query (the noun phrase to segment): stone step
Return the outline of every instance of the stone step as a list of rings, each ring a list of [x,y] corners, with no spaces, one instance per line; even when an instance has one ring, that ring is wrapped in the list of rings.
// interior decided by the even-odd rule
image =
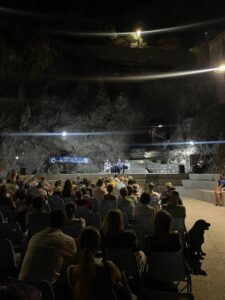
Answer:
[[[184,187],[189,188],[194,188],[206,190],[215,190],[215,189],[217,185],[217,181],[203,180],[193,180],[189,179],[191,180],[182,180],[182,183]]]
[[[193,189],[182,187],[177,187],[177,189],[181,196],[185,197],[189,197],[198,199],[204,201],[214,204],[215,204],[215,197],[214,192],[213,190],[201,189]],[[225,193],[223,193],[222,198],[222,203],[224,207],[225,205]]]
[[[218,181],[218,178],[220,174],[189,174],[190,181],[191,180],[201,180],[214,181]]]

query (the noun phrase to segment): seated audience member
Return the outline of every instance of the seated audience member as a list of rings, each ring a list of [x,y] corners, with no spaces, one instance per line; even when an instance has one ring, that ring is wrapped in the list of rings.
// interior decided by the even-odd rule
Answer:
[[[153,208],[150,204],[151,199],[149,194],[144,192],[144,194],[143,192],[140,199],[140,203],[139,205],[134,207],[134,209],[133,213],[134,217],[139,216],[149,216],[149,218],[153,220],[156,212],[155,208]]]
[[[107,203],[108,204],[112,203],[110,204],[112,204],[112,208],[114,207],[115,209],[116,205],[117,198],[116,196],[112,194],[114,189],[113,186],[114,185],[108,184],[107,189],[107,194],[104,195],[104,198],[102,203],[103,205]]]
[[[10,210],[14,211],[16,207],[15,203],[13,202],[12,198],[7,192],[7,187],[6,185],[2,185],[0,188],[0,206],[8,206]]]
[[[92,194],[91,181],[89,179],[85,178],[83,178],[83,183],[85,187],[87,190],[88,195],[90,198],[91,199],[93,195]]]
[[[75,224],[79,224],[83,226],[81,227],[85,227],[86,225],[85,219],[81,218],[75,218],[75,211],[76,211],[74,203],[67,203],[65,209],[66,215],[66,219],[65,224],[68,225]]]
[[[103,250],[106,248],[116,249],[131,248],[135,251],[137,251],[137,237],[134,231],[130,230],[125,230],[124,227],[123,217],[122,212],[118,209],[112,209],[107,212],[107,213],[104,219],[102,227],[100,231],[101,235],[101,249]]]
[[[110,261],[105,261],[102,263],[97,263],[95,260],[95,255],[99,249],[100,241],[100,235],[97,229],[91,227],[87,227],[82,230],[79,239],[79,243],[81,252],[81,256],[79,261],[77,265],[72,265],[68,267],[67,272],[67,280],[69,284],[73,289],[74,299],[79,300],[85,300],[92,299],[93,295],[98,292],[109,289],[113,288],[116,284],[121,283],[123,284],[131,298],[131,292],[127,283],[126,277],[124,273],[120,271],[114,263]]]
[[[184,206],[178,204],[179,202],[179,193],[175,190],[174,190],[170,192],[169,200],[167,204],[163,205],[162,204],[162,209],[166,210],[168,212],[172,215],[173,218],[180,218],[185,219],[186,215],[186,210]]]
[[[70,180],[66,180],[64,184],[64,187],[62,191],[62,198],[75,198],[75,197],[71,181]]]
[[[215,205],[217,206],[221,206],[222,204],[222,192],[225,191],[225,180],[224,175],[220,175],[219,178],[217,186],[215,192]]]
[[[62,180],[57,180],[54,185],[53,194],[54,195],[58,195],[60,198],[63,190]]]
[[[148,186],[149,190],[149,194],[151,198],[150,205],[156,208],[156,210],[159,210],[159,203],[160,195],[158,193],[154,192],[154,187],[155,187],[154,183],[151,182],[151,184],[150,182]]]
[[[86,201],[91,201],[90,193],[89,193],[88,189],[84,186],[79,190],[81,191],[83,195],[83,199],[88,200]]]
[[[82,191],[77,191],[75,194],[76,200],[76,202],[75,200],[77,206],[79,207],[80,206],[84,206],[88,208],[88,209],[92,209],[92,205],[91,201],[83,198],[83,194]]]
[[[141,195],[141,190],[139,184],[135,183],[132,185],[133,189],[133,194],[136,198],[137,196],[137,199],[139,199]]]
[[[62,267],[65,260],[69,261],[68,260],[73,258],[76,252],[76,247],[75,242],[73,238],[67,235],[62,232],[65,222],[65,214],[61,209],[56,209],[51,212],[49,222],[49,227],[33,236],[30,241],[23,262],[19,276],[19,280],[30,281],[36,281],[45,280],[54,283],[60,275],[60,271]]]
[[[99,201],[100,205],[101,204],[104,198],[104,195],[108,194],[107,193],[107,191],[105,187],[104,188],[104,183],[102,179],[98,179],[96,183],[96,188],[93,189],[93,198]]]
[[[127,188],[127,194],[126,199],[131,202],[135,205],[136,205],[138,201],[137,198],[133,193],[134,191],[132,185],[127,185],[126,190]]]
[[[41,196],[36,196],[32,198],[32,210],[26,214],[26,221],[27,225],[40,225],[45,224],[43,225],[48,225],[49,219],[49,213],[43,212],[44,203],[45,201],[43,197]]]
[[[166,190],[161,193],[160,199],[161,203],[159,204],[163,205],[168,203],[170,196],[170,192],[171,192],[175,190],[176,190],[176,189],[171,182],[168,182],[165,184]],[[182,199],[179,196],[178,203],[178,204],[183,205]]]
[[[124,181],[124,177],[122,176],[119,178],[118,176],[114,178],[116,181],[115,192],[118,196],[120,193],[121,188],[125,188],[126,186],[125,182]]]
[[[120,189],[120,196],[117,201],[117,207],[120,208],[124,207],[131,206],[133,207],[134,205],[133,201],[131,199],[127,198],[127,196],[128,192],[126,187],[124,187]]]
[[[180,250],[181,246],[179,238],[179,233],[175,231],[173,233],[171,229],[172,217],[168,212],[164,210],[161,210],[156,213],[154,221],[154,232],[152,236],[150,236],[146,237],[146,254],[149,259],[151,259],[151,257],[149,256],[152,251],[155,252],[175,252]]]

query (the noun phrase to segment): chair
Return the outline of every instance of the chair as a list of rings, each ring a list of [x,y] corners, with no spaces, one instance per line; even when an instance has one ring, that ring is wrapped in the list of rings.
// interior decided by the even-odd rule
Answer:
[[[138,215],[136,216],[135,217],[136,225],[142,225],[147,226],[148,232],[149,234],[153,233],[154,226],[153,219],[148,215]]]
[[[77,218],[81,217],[85,217],[86,214],[87,216],[90,212],[89,208],[84,205],[78,205],[76,211],[75,215]]]
[[[1,256],[0,263],[0,278],[6,278],[9,276],[14,276],[18,275],[18,264],[14,250],[13,246],[10,240],[6,239],[0,239],[0,246],[1,244],[0,251],[0,258]]]
[[[138,298],[138,300],[150,300],[148,299],[155,300],[194,300],[194,296],[190,293],[184,293],[170,292],[166,292],[150,290],[144,290],[142,291],[141,291],[140,295]]]
[[[140,273],[138,267],[136,258],[135,254],[133,250],[129,248],[124,248],[126,249],[105,249],[105,252],[104,257],[106,260],[110,260],[114,262],[121,271],[125,271],[127,277],[138,278],[140,277]]]
[[[96,229],[100,229],[101,227],[101,217],[99,213],[91,213],[89,214],[88,214],[84,217],[86,221],[86,225],[88,226],[92,226],[98,228]]]
[[[145,250],[145,238],[147,234],[148,236],[148,230],[147,226],[143,225],[128,225],[127,229],[132,230],[136,233],[138,241],[139,248],[142,250]]]
[[[186,286],[181,290],[183,291],[186,287],[188,292],[192,292],[192,285],[191,280],[190,271],[185,263],[184,255],[182,250],[175,252],[150,252],[150,258],[148,268],[150,276],[155,279],[166,282],[177,282],[177,287],[180,282],[186,282]]]
[[[5,219],[9,222],[12,222],[16,220],[16,212],[11,210],[12,209],[8,206],[6,205],[1,205],[0,208],[0,210],[4,218]]]
[[[16,248],[20,248],[21,246],[21,244],[24,239],[21,229],[19,224],[15,222],[10,222],[12,223],[1,223],[0,226],[0,237],[4,239],[9,239],[12,243],[15,249]]]
[[[48,198],[48,202],[52,210],[55,209],[63,209],[64,211],[64,201],[57,195],[53,195]]]
[[[181,245],[183,250],[187,248],[186,238],[185,240],[185,234],[187,233],[185,223],[183,218],[172,218],[172,230],[177,231],[178,231]]]
[[[132,220],[134,219],[133,216],[133,206],[121,206],[120,209],[122,212],[122,213],[126,213],[128,218],[128,220]]]
[[[41,291],[42,296],[42,300],[55,300],[55,294],[52,285],[48,281],[42,280],[43,281],[38,281],[30,282],[31,285],[37,288]]]
[[[3,216],[2,212],[0,210],[0,223],[5,223],[6,221]]]
[[[28,229],[27,240],[29,241],[34,234],[38,233],[43,230],[47,228],[47,225],[43,224],[42,225],[30,224],[32,225],[28,225]]]
[[[92,295],[92,300],[98,300],[102,299],[113,300],[117,300],[116,294],[115,293],[113,289],[105,289],[107,290],[103,290],[98,292],[94,292]]]
[[[82,228],[83,227],[79,224],[68,224],[70,225],[65,225],[63,229],[63,232],[68,235],[74,238],[77,238],[79,235]]]
[[[185,233],[186,231],[185,223],[183,218],[172,218],[172,230],[177,230],[182,229]]]

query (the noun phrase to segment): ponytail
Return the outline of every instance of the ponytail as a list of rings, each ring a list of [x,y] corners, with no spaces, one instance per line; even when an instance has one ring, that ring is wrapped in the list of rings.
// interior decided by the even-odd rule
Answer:
[[[77,279],[78,277],[77,283],[75,287],[75,298],[78,300],[86,300],[90,299],[93,282],[96,274],[95,266],[94,253],[90,249],[86,248],[84,248],[81,255],[80,261],[78,265],[78,274]]]

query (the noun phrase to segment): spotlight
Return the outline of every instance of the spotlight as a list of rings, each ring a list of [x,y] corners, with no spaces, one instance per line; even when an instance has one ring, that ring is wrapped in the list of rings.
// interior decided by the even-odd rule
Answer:
[[[14,158],[17,160],[20,158],[17,156]]]
[[[189,143],[192,147],[194,144],[194,142],[193,141],[189,141]]]
[[[160,124],[159,123],[158,128],[162,128],[163,126],[164,125]]]
[[[141,30],[139,28],[137,31],[136,29],[136,33],[139,38],[141,34]]]
[[[215,72],[218,73],[220,73],[225,72],[225,65],[221,65],[220,67],[216,68]]]
[[[67,136],[67,132],[65,131],[63,131],[62,134],[63,137]]]

